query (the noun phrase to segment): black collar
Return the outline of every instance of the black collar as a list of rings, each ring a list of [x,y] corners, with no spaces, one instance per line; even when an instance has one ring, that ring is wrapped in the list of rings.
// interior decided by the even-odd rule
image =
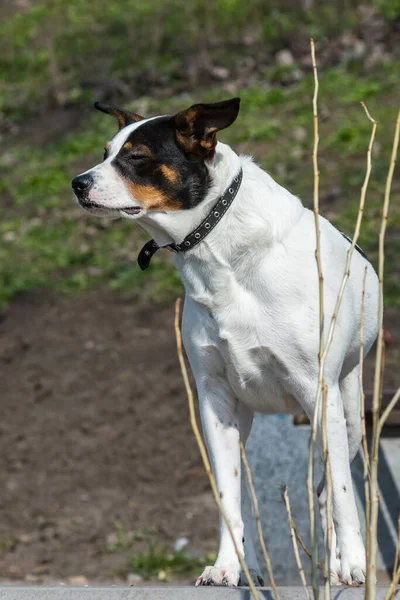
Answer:
[[[173,243],[163,247],[175,252],[184,252],[190,250],[205,238],[214,228],[226,212],[237,194],[241,183],[243,174],[242,169],[239,172],[234,178],[230,186],[219,199],[210,212],[195,230],[188,235],[180,244]],[[138,256],[138,263],[141,270],[145,270],[149,266],[152,256],[161,248],[154,240],[150,240],[142,248]]]

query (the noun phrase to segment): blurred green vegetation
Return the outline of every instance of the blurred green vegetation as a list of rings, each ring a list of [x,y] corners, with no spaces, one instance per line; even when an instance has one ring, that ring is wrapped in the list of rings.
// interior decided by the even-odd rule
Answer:
[[[360,29],[359,0],[291,2],[287,0],[247,0],[215,0],[211,3],[200,0],[126,0],[123,4],[110,0],[97,0],[89,5],[85,0],[47,0],[34,2],[0,23],[0,112],[13,121],[23,120],[30,114],[36,114],[54,102],[63,104],[93,101],[99,87],[108,85],[119,91],[128,89],[137,96],[148,93],[149,87],[156,87],[161,93],[163,87],[180,91],[190,84],[195,87],[205,81],[201,67],[212,63],[227,68],[233,78],[243,67],[243,63],[251,59],[252,75],[261,75],[275,53],[283,47],[293,44],[301,45],[307,53],[308,37],[323,41],[347,31],[357,33]],[[373,0],[368,4],[388,20],[395,22],[400,17],[400,0]]]
[[[325,3],[317,10],[296,9],[278,10],[282,2],[249,1],[219,0],[214,3],[149,0],[145,3],[129,0],[123,5],[101,0],[88,6],[81,0],[41,2],[3,21],[0,27],[0,114],[7,123],[17,125],[23,119],[38,120],[39,126],[51,130],[54,106],[78,107],[85,115],[73,132],[59,134],[56,142],[37,144],[37,133],[17,135],[5,146],[0,157],[0,170],[8,176],[0,178],[0,193],[4,210],[0,225],[0,303],[5,304],[20,292],[43,286],[71,293],[105,282],[114,289],[140,288],[142,293],[163,301],[182,289],[166,251],[156,256],[149,270],[142,274],[136,264],[136,255],[146,237],[128,221],[105,221],[88,216],[75,205],[70,188],[70,178],[101,160],[104,144],[115,132],[114,120],[95,112],[87,118],[84,110],[109,81],[112,87],[137,86],[131,108],[149,115],[172,113],[195,102],[219,100],[237,94],[243,99],[239,120],[220,137],[240,152],[252,154],[279,182],[311,206],[313,180],[311,159],[313,78],[309,72],[290,85],[282,84],[282,75],[290,75],[297,70],[297,64],[281,66],[258,59],[251,85],[233,82],[227,91],[214,83],[201,86],[197,79],[192,82],[196,92],[190,92],[189,58],[203,52],[235,74],[235,64],[250,51],[261,56],[277,51],[295,31],[307,46],[309,34],[322,40],[342,29],[344,18],[348,31],[357,30],[356,2],[345,2],[346,11],[339,15],[335,4]],[[320,155],[322,212],[347,234],[352,235],[365,166],[371,126],[358,102],[363,99],[379,124],[373,158],[373,169],[360,244],[375,263],[377,256],[377,233],[397,110],[400,103],[398,85],[399,61],[393,58],[366,75],[358,62],[350,61],[320,71]],[[400,307],[400,285],[396,271],[396,257],[400,250],[399,177],[394,180],[387,243],[386,304]],[[373,1],[382,16],[395,20],[400,14],[399,2]]]

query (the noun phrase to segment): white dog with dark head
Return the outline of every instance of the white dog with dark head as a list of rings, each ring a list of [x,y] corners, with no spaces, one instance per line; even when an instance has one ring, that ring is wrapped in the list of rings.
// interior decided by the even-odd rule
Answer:
[[[229,518],[237,544],[255,579],[261,581],[248,523],[242,520],[241,502],[248,502],[247,496],[241,499],[239,439],[245,443],[251,428],[254,412],[292,414],[303,409],[312,420],[318,381],[319,321],[318,277],[315,256],[316,240],[313,214],[298,199],[274,181],[248,157],[238,155],[227,145],[217,142],[216,134],[237,119],[239,98],[213,104],[197,104],[175,115],[146,119],[113,106],[97,105],[99,109],[115,115],[121,129],[107,145],[103,162],[75,178],[72,183],[77,200],[88,211],[99,216],[122,216],[136,221],[156,240],[146,253],[144,268],[159,245],[176,250],[174,261],[186,289],[182,328],[184,344],[197,385],[203,430],[223,506]],[[327,433],[333,485],[333,548],[330,575],[335,582],[364,583],[366,562],[349,466],[359,447],[361,435],[359,399],[359,336],[362,282],[367,267],[365,299],[365,355],[370,349],[378,332],[378,279],[371,265],[360,253],[355,251],[325,372],[328,390]],[[324,320],[329,325],[344,272],[349,242],[328,221],[320,217],[321,253],[324,282]],[[219,552],[215,565],[206,567],[196,583],[203,585],[237,585],[243,580],[238,559],[229,532],[221,518]],[[326,493],[323,481],[319,487],[320,506],[325,530]]]

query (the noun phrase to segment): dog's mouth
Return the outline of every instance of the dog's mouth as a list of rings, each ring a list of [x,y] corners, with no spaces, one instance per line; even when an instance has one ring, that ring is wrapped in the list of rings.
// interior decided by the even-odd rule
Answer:
[[[141,208],[137,206],[135,207],[129,207],[117,209],[129,215],[133,215],[138,214],[141,210]]]
[[[104,206],[90,200],[81,198],[78,198],[78,201],[82,208],[88,210],[92,210],[113,211],[111,212],[119,211],[123,212],[129,215],[136,215],[141,211],[141,207],[137,206],[129,207],[117,207],[113,208]]]
[[[77,197],[78,202],[82,208],[87,209],[103,209],[106,208],[96,203],[91,201],[86,198]]]

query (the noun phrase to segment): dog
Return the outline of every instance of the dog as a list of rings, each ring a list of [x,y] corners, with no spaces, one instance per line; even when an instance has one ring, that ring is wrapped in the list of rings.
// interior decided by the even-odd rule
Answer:
[[[246,442],[251,429],[254,412],[293,414],[303,410],[312,420],[318,384],[319,352],[319,296],[314,215],[298,198],[279,185],[248,156],[239,156],[229,146],[217,141],[217,133],[231,125],[238,117],[240,98],[209,104],[196,104],[176,114],[145,118],[115,106],[96,103],[96,108],[117,118],[120,130],[106,145],[103,162],[72,179],[72,186],[79,205],[93,215],[126,218],[136,222],[152,236],[139,256],[139,264],[144,270],[158,247],[167,247],[174,252],[173,259],[186,291],[182,320],[182,338],[196,383],[203,431],[221,500],[232,527],[235,540],[256,584],[262,581],[248,521],[241,516],[248,512],[249,494],[241,491],[241,462],[239,441]],[[363,277],[366,269],[364,313],[364,355],[375,341],[381,320],[378,316],[379,285],[376,274],[364,255],[355,251],[324,373],[328,390],[327,413],[327,434],[333,486],[333,533],[330,572],[332,583],[359,584],[365,583],[366,559],[349,466],[361,444],[359,372],[360,329]],[[324,306],[325,338],[344,273],[349,241],[325,219],[320,216],[321,257],[324,280]],[[195,584],[235,586],[246,583],[226,523],[220,518],[220,547],[215,565],[206,567]],[[318,487],[322,524],[327,535],[326,490],[324,479]]]

